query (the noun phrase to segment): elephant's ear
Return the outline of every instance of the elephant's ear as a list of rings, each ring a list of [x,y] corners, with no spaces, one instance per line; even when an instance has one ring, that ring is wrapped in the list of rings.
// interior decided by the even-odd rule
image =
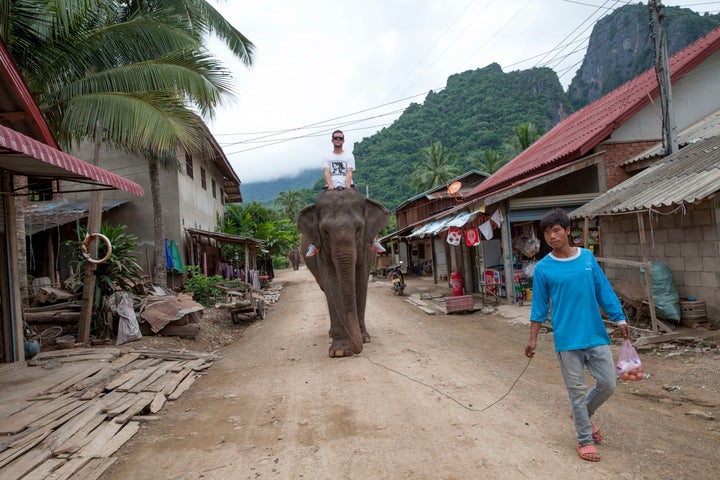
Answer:
[[[390,212],[385,206],[378,202],[370,199],[366,199],[366,225],[365,229],[366,235],[370,241],[387,225],[389,218]]]
[[[309,237],[315,239],[319,238],[317,234],[318,224],[318,220],[314,203],[305,207],[298,213],[297,226],[299,232],[311,236]]]

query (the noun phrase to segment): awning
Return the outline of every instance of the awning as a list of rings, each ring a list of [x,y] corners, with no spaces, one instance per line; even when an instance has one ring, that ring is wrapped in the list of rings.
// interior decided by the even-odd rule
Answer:
[[[94,183],[126,191],[140,196],[144,196],[144,191],[139,184],[90,164],[22,134],[5,126],[0,125],[0,168],[17,174],[63,180]]]
[[[407,238],[412,238],[417,237],[422,238],[427,235],[432,236],[437,234],[451,227],[461,228],[476,215],[480,212],[476,210],[472,212],[464,212],[459,214],[447,216],[435,221],[430,222],[422,226],[410,234]]]

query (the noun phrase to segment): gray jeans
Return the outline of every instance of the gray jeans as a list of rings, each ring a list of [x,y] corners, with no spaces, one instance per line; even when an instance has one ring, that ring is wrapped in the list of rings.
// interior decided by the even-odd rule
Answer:
[[[613,393],[616,387],[616,372],[612,354],[608,345],[602,345],[586,349],[557,352],[557,356],[568,393],[577,434],[577,440],[580,445],[593,444],[591,417],[595,412]],[[587,391],[585,368],[597,382]]]

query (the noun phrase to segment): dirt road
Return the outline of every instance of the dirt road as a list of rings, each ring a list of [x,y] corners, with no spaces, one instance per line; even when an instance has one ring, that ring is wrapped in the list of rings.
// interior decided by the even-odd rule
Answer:
[[[521,322],[497,315],[475,314],[430,316],[393,294],[385,281],[371,282],[367,308],[367,327],[373,338],[361,355],[340,359],[328,358],[328,322],[324,297],[305,267],[298,271],[284,270],[274,280],[284,284],[281,296],[265,320],[252,324],[237,341],[220,352],[223,357],[186,394],[162,410],[162,420],[145,424],[140,433],[117,454],[120,458],[103,479],[335,479],[393,480],[442,479],[607,479],[715,479],[720,468],[720,427],[703,415],[717,415],[720,393],[719,356],[717,352],[642,355],[650,378],[642,382],[624,383],[595,417],[606,438],[598,448],[603,459],[598,463],[585,462],[576,455],[573,426],[568,417],[568,402],[555,359],[551,335],[541,335],[537,355],[512,390],[503,398],[528,363],[523,351],[529,328]],[[410,280],[407,294],[425,287]]]

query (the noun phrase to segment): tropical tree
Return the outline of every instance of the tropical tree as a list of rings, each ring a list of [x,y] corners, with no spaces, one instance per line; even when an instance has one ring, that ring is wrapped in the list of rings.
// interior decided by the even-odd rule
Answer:
[[[429,146],[421,150],[424,158],[416,164],[411,185],[418,193],[444,184],[462,173],[459,167],[455,165],[456,157],[444,149],[440,141],[436,141]]]
[[[245,206],[237,204],[226,204],[224,222],[219,226],[219,230],[223,233],[252,238],[264,241],[264,246],[270,255],[284,258],[290,249],[299,242],[299,235],[295,223],[279,212],[266,207],[258,202],[254,201]]]
[[[0,0],[0,33],[27,82],[57,139],[65,148],[76,142],[95,140],[143,157],[148,160],[155,213],[155,280],[164,278],[164,238],[159,191],[159,168],[177,168],[176,156],[178,149],[196,156],[210,155],[213,149],[209,133],[197,113],[210,118],[221,101],[232,94],[230,73],[213,57],[204,44],[211,33],[221,39],[233,54],[247,65],[252,63],[253,44],[224,19],[206,0],[117,1],[66,0],[59,9],[56,1]],[[102,139],[95,138],[96,124],[102,127]]]
[[[526,122],[515,127],[513,131],[514,134],[506,144],[506,148],[513,157],[517,155],[526,149],[533,143],[542,136],[543,132],[542,130],[537,128],[532,122]]]
[[[303,199],[299,190],[289,190],[285,192],[280,192],[274,201],[274,205],[280,208],[291,221],[295,222],[297,219],[297,215],[306,203]]]
[[[480,159],[473,159],[473,166],[483,172],[488,174],[492,174],[498,170],[511,159],[507,154],[506,150],[502,148],[496,148],[494,149],[488,149],[481,152],[482,155]]]

